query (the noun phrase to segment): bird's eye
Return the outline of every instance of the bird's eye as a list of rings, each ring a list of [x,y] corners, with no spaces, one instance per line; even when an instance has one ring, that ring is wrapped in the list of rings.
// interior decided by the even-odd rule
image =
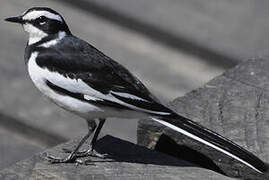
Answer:
[[[47,19],[45,16],[40,16],[37,20],[38,23],[41,24],[41,25],[46,23]]]

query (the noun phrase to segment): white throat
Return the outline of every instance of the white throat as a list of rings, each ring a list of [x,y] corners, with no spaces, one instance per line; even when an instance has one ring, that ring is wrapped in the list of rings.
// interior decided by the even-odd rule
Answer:
[[[48,48],[55,45],[66,36],[66,33],[64,31],[60,31],[59,33],[58,31],[58,37],[54,39],[44,43],[40,45],[39,46],[43,47]]]
[[[30,24],[26,24],[24,25],[23,26],[25,31],[29,33],[29,36],[28,45],[31,45],[37,42],[38,42],[44,38],[48,36],[48,34]],[[43,44],[40,45],[44,47],[49,47],[55,45],[62,39],[66,36],[66,33],[64,31],[60,31],[59,33],[58,31],[58,36],[57,38]]]
[[[43,38],[47,36],[48,36],[48,34],[44,32],[39,29],[28,23],[27,23],[23,25],[24,30],[29,33],[29,37],[28,44],[29,45],[33,44],[39,41]]]

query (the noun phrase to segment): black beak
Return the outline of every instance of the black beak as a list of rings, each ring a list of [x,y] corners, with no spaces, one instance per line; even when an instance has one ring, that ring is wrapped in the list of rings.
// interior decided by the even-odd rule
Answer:
[[[24,20],[23,22],[22,16],[17,16],[19,17],[14,17],[6,18],[5,21],[12,22],[12,23],[16,23],[23,24]]]

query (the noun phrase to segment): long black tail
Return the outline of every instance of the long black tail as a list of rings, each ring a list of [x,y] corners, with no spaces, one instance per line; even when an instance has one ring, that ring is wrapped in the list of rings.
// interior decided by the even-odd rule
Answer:
[[[177,114],[172,113],[172,115],[164,116],[161,115],[157,117],[156,116],[152,117],[153,120],[158,122],[172,129],[189,137],[213,148],[239,161],[260,173],[267,171],[267,167],[265,163],[253,154],[231,141],[224,137],[198,124],[192,121]]]

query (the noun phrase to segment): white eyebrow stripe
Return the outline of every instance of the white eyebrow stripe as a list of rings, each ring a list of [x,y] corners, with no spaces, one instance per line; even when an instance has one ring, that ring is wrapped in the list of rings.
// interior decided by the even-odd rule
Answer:
[[[28,13],[23,16],[23,20],[32,20],[36,19],[41,16],[44,16],[50,19],[55,19],[53,20],[61,21],[62,23],[62,19],[59,15],[46,11],[39,11],[33,10],[35,11],[32,11]]]

